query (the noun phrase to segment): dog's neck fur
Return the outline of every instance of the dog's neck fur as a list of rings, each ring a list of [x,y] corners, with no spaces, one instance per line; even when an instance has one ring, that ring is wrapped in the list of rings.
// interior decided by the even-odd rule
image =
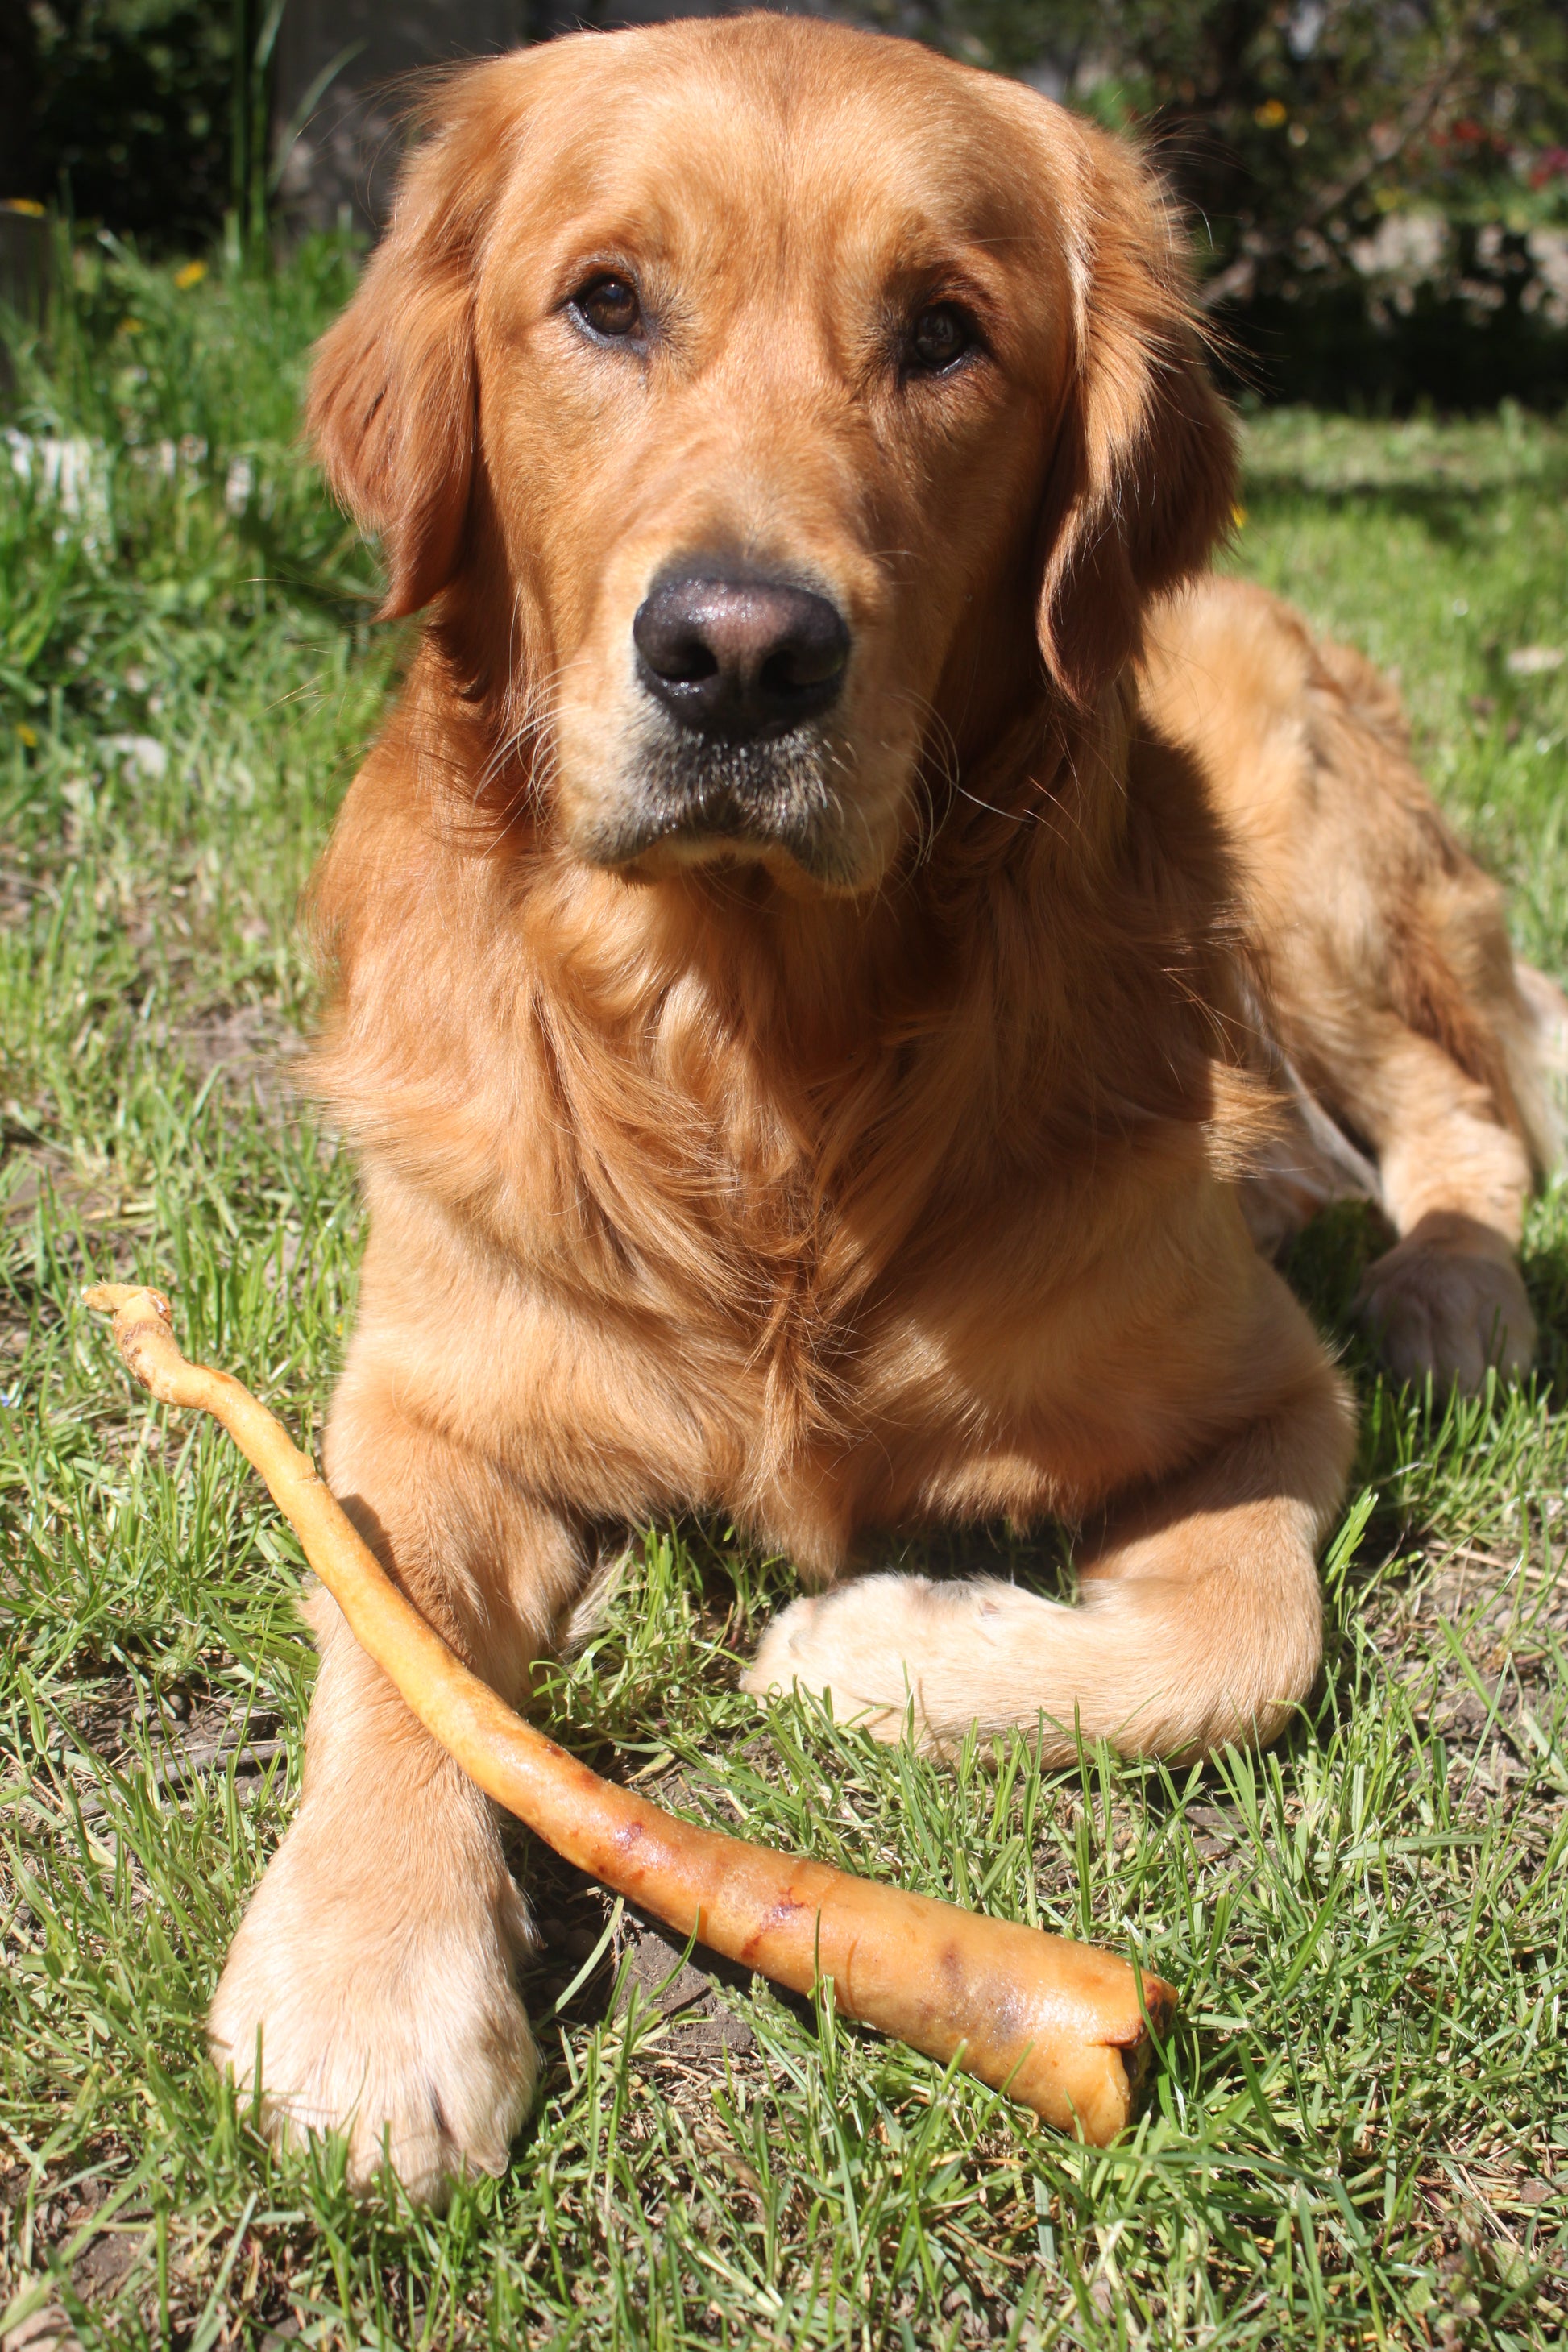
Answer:
[[[1225,1070],[1224,856],[1197,778],[1175,755],[1138,740],[1131,677],[1116,681],[1093,714],[1077,719],[1044,696],[949,793],[931,828],[868,900],[794,898],[756,868],[717,868],[651,884],[630,883],[572,859],[526,791],[497,805],[494,738],[426,652],[384,740],[354,785],[353,900],[330,852],[318,886],[317,919],[338,971],[337,1000],[315,1067],[320,1088],[373,1162],[403,1170],[492,1232],[506,1255],[571,1262],[572,1277],[625,1289],[625,1257],[680,1259],[693,1232],[737,1302],[808,1286],[822,1315],[847,1307],[901,1251],[948,1248],[943,1202],[993,1199],[1000,1209],[1022,1191],[1108,1178],[1118,1150],[1196,1150],[1195,1126],[1235,1127],[1246,1112]],[[372,842],[376,886],[363,887]]]

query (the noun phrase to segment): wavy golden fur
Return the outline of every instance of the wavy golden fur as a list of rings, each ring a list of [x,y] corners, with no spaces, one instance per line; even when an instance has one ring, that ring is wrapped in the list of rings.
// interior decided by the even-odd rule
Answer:
[[[881,1734],[932,1743],[1020,1724],[1059,1758],[1082,1737],[1180,1757],[1279,1730],[1311,1684],[1321,1650],[1315,1549],[1338,1509],[1353,1436],[1348,1393],[1305,1317],[1256,1244],[1347,1186],[1376,1192],[1403,1233],[1369,1303],[1408,1360],[1469,1378],[1531,1337],[1512,1255],[1529,1171],[1530,1025],[1492,896],[1431,812],[1381,682],[1265,597],[1201,580],[1233,504],[1233,430],[1204,370],[1179,226],[1140,155],[1029,92],[904,44],[772,16],[571,39],[468,69],[442,86],[363,288],[318,354],[310,421],[332,487],[387,551],[387,614],[426,614],[404,697],[353,786],[316,887],[316,920],[336,979],[316,1080],[361,1155],[371,1225],[358,1320],[327,1433],[330,1478],[432,1622],[510,1698],[568,1620],[604,1527],[710,1507],[788,1552],[815,1588],[769,1631],[751,1685],[825,1685]],[[421,2195],[464,2164],[501,2165],[534,2069],[510,1965],[526,1921],[488,1812],[322,1608],[303,1805],[238,1935],[213,2010],[214,2049],[264,2088],[274,2128],[348,2127],[355,2178],[391,2158]],[[847,1576],[890,1529],[1053,1514],[1080,1528],[1076,1604],[993,1581]],[[701,666],[647,650],[669,595],[740,680],[758,628],[816,627],[819,650],[789,652],[768,728],[685,720]]]

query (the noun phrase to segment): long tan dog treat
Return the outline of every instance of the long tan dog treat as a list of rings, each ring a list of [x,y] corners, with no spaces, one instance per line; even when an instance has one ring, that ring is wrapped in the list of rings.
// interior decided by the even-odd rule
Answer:
[[[85,1292],[88,1306],[113,1315],[115,1339],[131,1373],[162,1402],[213,1413],[259,1473],[355,1635],[421,1721],[478,1785],[573,1863],[687,1936],[804,1995],[831,1978],[837,2011],[962,2068],[1094,2145],[1107,2145],[1126,2124],[1151,2051],[1150,2028],[1167,2030],[1177,1999],[1171,1986],[1110,1953],[983,1916],[689,1824],[598,1777],[515,1713],[462,1664],[392,1583],[314,1469],[271,1413],[229,1374],[187,1363],[173,1335],[169,1301],[150,1288],[107,1285]]]

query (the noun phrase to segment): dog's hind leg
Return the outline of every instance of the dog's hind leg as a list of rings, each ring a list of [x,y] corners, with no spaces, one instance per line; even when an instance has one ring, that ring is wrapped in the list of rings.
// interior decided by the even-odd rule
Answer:
[[[1069,1759],[1079,1740],[1105,1740],[1123,1753],[1192,1758],[1229,1741],[1267,1741],[1279,1734],[1314,1681],[1321,1655],[1321,1607],[1315,1553],[1338,1508],[1353,1443],[1352,1415],[1342,1380],[1320,1356],[1268,1410],[1186,1474],[1128,1501],[1113,1513],[1080,1566],[1081,1599],[1070,1606],[996,1580],[946,1581],[875,1574],[786,1609],[766,1633],[745,1685],[750,1690],[830,1690],[839,1720],[859,1720],[878,1736],[947,1751],[974,1725],[984,1736],[1016,1727],[1037,1734],[1047,1761]]]
[[[1360,1308],[1398,1377],[1479,1389],[1492,1364],[1508,1373],[1529,1365],[1536,1333],[1516,1259],[1532,1178],[1556,1160],[1552,1082],[1562,1074],[1568,1008],[1552,984],[1514,960],[1499,891],[1448,831],[1415,765],[1396,689],[1355,652],[1311,635],[1298,614],[1253,586],[1211,578],[1161,607],[1143,688],[1151,725],[1199,757],[1233,845],[1239,924],[1258,990],[1257,1027],[1290,1100],[1288,1127],[1247,1190],[1247,1215],[1261,1246],[1271,1249],[1326,1200],[1359,1192],[1377,1202],[1395,1231],[1394,1245],[1368,1270]]]
[[[1499,1118],[1490,1091],[1468,1076],[1440,1046],[1387,1016],[1365,1026],[1376,1047],[1376,1083],[1363,1090],[1362,1116],[1378,1152],[1380,1201],[1399,1239],[1366,1270],[1359,1308],[1394,1375],[1419,1382],[1428,1374],[1473,1392],[1482,1387],[1489,1363],[1506,1374],[1526,1369],[1533,1357],[1537,1332],[1516,1259],[1532,1178],[1530,1153],[1519,1128]]]

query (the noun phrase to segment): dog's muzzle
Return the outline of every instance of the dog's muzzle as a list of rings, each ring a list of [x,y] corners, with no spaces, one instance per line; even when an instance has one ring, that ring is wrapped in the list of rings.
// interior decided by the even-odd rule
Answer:
[[[692,855],[744,856],[784,852],[809,875],[829,884],[847,878],[843,808],[827,778],[846,766],[828,723],[845,686],[851,649],[850,630],[835,603],[795,581],[697,562],[659,578],[637,613],[632,628],[637,676],[646,698],[647,723],[635,731],[622,809],[596,828],[593,855],[605,865],[626,866],[660,844],[685,845]]]

